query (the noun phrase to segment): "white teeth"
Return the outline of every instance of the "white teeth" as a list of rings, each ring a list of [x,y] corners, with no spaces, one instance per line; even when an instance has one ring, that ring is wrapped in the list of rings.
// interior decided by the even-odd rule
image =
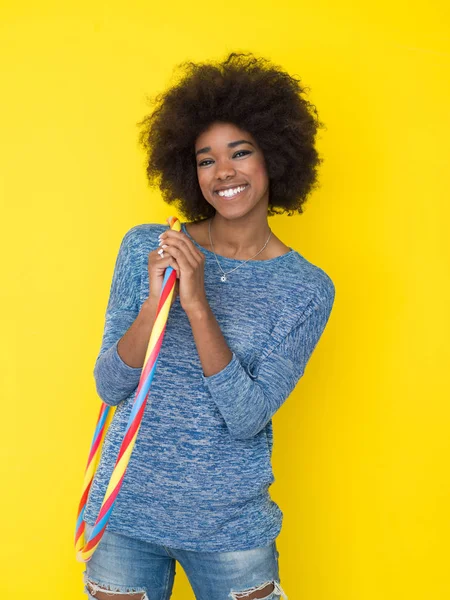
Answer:
[[[221,197],[231,197],[236,195],[245,189],[248,186],[244,185],[246,186],[240,186],[236,188],[232,189],[224,190],[217,192]]]

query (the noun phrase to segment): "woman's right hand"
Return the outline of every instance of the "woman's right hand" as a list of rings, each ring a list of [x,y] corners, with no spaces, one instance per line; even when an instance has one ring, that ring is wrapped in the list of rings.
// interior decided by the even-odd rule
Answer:
[[[171,305],[172,306],[179,292],[179,279],[180,271],[179,266],[175,259],[165,252],[163,258],[158,254],[159,248],[149,252],[148,257],[149,287],[150,293],[149,298],[157,303],[160,297],[165,270],[169,266],[173,267],[176,272],[176,280]]]

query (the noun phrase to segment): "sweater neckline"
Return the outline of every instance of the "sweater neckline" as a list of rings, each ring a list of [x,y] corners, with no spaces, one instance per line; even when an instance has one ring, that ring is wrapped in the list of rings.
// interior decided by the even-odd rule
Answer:
[[[275,262],[286,257],[292,256],[295,252],[294,248],[289,247],[289,252],[287,252],[274,258],[262,260],[249,260],[248,263],[257,264],[261,263],[262,264],[274,263]],[[198,248],[204,253],[209,256],[214,257],[214,253],[211,251],[198,244],[194,238],[190,235],[185,226],[185,222],[181,222],[181,227],[183,231],[196,246]],[[247,262],[242,260],[226,257],[216,253],[217,257],[224,261],[227,261],[231,263],[242,263]]]

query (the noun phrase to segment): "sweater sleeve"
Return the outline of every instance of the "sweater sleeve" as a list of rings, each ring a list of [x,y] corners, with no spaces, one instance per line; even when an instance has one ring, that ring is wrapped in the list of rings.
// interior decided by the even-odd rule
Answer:
[[[100,350],[94,368],[94,376],[97,392],[101,399],[107,404],[113,406],[128,397],[138,385],[141,373],[142,367],[135,368],[128,365],[124,362],[118,353],[117,345],[120,339],[126,332],[139,314],[139,303],[140,277],[138,267],[138,256],[133,240],[134,227],[123,236],[115,264],[106,312],[103,336]]]
[[[334,287],[328,300],[322,301],[313,298],[309,303],[299,319],[288,333],[260,363],[257,376],[250,375],[233,352],[232,360],[219,372],[207,377],[202,374],[202,379],[224,419],[233,439],[244,440],[257,435],[266,425],[289,396],[302,376],[310,357],[318,342],[329,318],[334,300]]]

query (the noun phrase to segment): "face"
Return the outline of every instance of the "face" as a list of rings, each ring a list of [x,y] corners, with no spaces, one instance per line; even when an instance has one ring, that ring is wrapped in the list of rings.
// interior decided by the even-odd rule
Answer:
[[[253,210],[261,211],[266,216],[269,197],[269,180],[267,175],[264,157],[254,138],[247,132],[230,123],[214,123],[196,139],[195,147],[198,181],[204,197],[218,212],[226,217],[235,217],[242,216]]]

